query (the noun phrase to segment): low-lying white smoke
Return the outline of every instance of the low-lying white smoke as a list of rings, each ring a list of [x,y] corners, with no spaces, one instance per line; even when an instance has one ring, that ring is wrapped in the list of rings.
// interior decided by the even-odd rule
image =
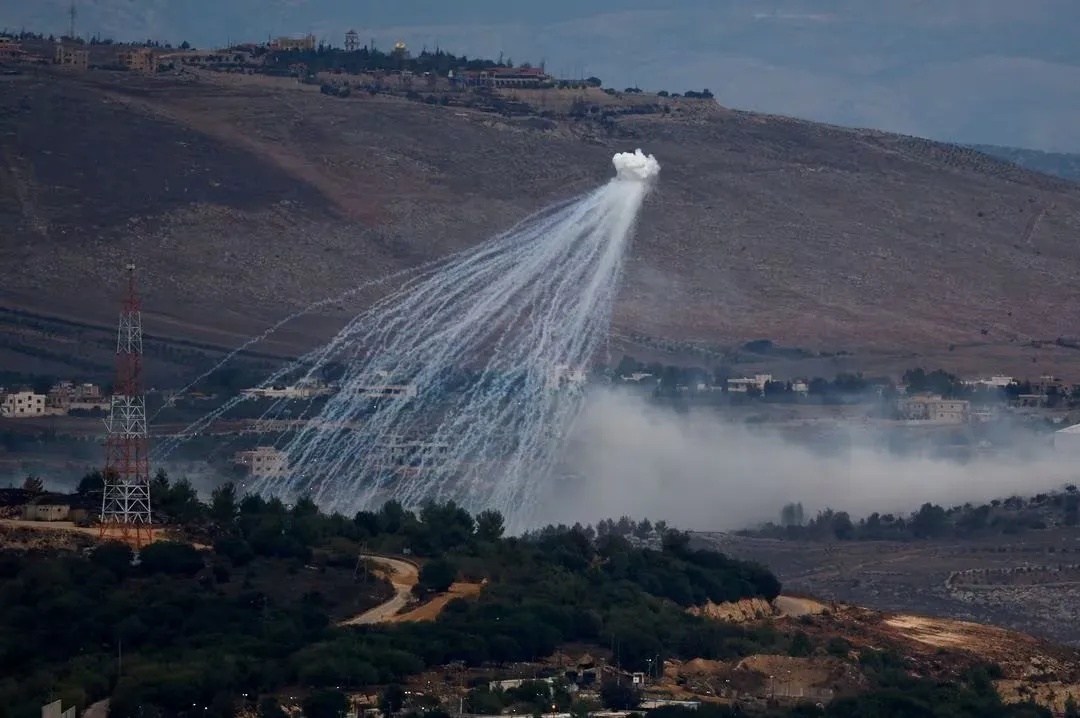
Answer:
[[[871,444],[857,444],[836,456],[826,456],[784,439],[778,433],[725,422],[714,413],[696,412],[682,414],[656,406],[621,389],[592,392],[575,427],[575,451],[570,467],[584,479],[572,496],[556,498],[544,513],[554,522],[591,522],[601,517],[626,515],[668,521],[683,528],[699,530],[736,530],[779,518],[780,507],[789,502],[802,502],[808,517],[825,508],[849,512],[854,517],[890,512],[909,513],[926,502],[949,506],[970,502],[983,502],[1013,494],[1028,495],[1057,488],[1076,478],[1075,462],[1045,451],[1033,461],[993,459],[975,460],[962,464],[954,461],[892,455]]]

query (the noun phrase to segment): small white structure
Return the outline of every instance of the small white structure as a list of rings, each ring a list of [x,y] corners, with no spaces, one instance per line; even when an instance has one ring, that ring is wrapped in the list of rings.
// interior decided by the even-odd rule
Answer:
[[[727,379],[727,391],[737,393],[746,393],[752,386],[762,392],[768,383],[773,381],[773,376],[770,374],[757,374],[752,377],[734,378]]]
[[[23,418],[41,416],[45,414],[46,396],[42,394],[37,394],[32,391],[26,390],[7,394],[0,397],[0,416],[11,418]]]
[[[368,399],[393,398],[397,397],[410,399],[417,396],[417,387],[413,384],[397,383],[392,381],[390,373],[385,371],[378,371],[376,374],[377,382],[359,389],[359,397]]]
[[[284,399],[288,400],[301,399],[308,399],[318,396],[329,394],[330,390],[323,382],[312,379],[305,381],[300,381],[293,385],[246,389],[241,392],[245,397],[260,399]]]
[[[967,386],[979,386],[991,388],[1003,388],[1007,387],[1015,382],[1013,377],[997,375],[986,379],[982,379],[964,380],[962,383]]]

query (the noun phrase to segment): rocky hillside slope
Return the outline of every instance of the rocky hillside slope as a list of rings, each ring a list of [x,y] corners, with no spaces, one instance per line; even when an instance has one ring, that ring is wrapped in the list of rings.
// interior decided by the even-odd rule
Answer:
[[[1076,283],[1080,185],[1025,170],[972,151],[911,138],[726,110],[702,101],[675,101],[669,114],[621,117],[605,126],[589,120],[520,118],[359,94],[344,100],[285,79],[224,77],[152,78],[92,73],[79,79],[43,74],[0,78],[0,257],[4,363],[66,373],[106,369],[123,265],[131,257],[140,266],[157,371],[187,371],[219,347],[233,347],[271,323],[323,297],[478,242],[547,203],[596,186],[611,176],[610,154],[639,146],[659,157],[664,171],[644,212],[617,313],[615,333],[722,345],[761,338],[815,350],[846,350],[858,356],[990,356],[998,369],[1031,367],[1026,341],[1077,334],[1080,292]],[[271,355],[308,349],[383,290],[373,289],[297,322],[261,348]],[[1022,239],[1033,215],[1052,205],[1028,240]]]

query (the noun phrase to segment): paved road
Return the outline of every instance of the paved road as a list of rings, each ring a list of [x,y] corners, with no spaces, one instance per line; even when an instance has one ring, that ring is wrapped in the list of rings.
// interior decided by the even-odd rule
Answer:
[[[390,581],[395,591],[395,595],[391,599],[360,614],[344,621],[339,625],[362,625],[378,623],[386,621],[395,615],[405,607],[411,597],[411,591],[418,581],[418,568],[413,564],[404,560],[371,555],[362,555],[363,559],[372,561],[379,565],[381,574]]]

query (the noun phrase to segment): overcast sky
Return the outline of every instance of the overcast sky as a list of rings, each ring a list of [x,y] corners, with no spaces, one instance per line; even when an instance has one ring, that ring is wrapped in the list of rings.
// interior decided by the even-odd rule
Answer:
[[[595,75],[619,89],[635,85],[647,90],[711,89],[723,105],[851,125],[866,126],[958,142],[995,144],[1080,153],[1080,0],[588,0],[550,0],[522,3],[473,0],[79,0],[79,34],[96,32],[119,38],[147,37],[206,46],[310,31],[338,46],[351,26],[384,48],[401,39],[415,50],[436,45],[472,56],[507,56],[516,62],[545,60],[549,71],[570,76]],[[68,0],[1,0],[0,22],[58,33],[66,29]]]

